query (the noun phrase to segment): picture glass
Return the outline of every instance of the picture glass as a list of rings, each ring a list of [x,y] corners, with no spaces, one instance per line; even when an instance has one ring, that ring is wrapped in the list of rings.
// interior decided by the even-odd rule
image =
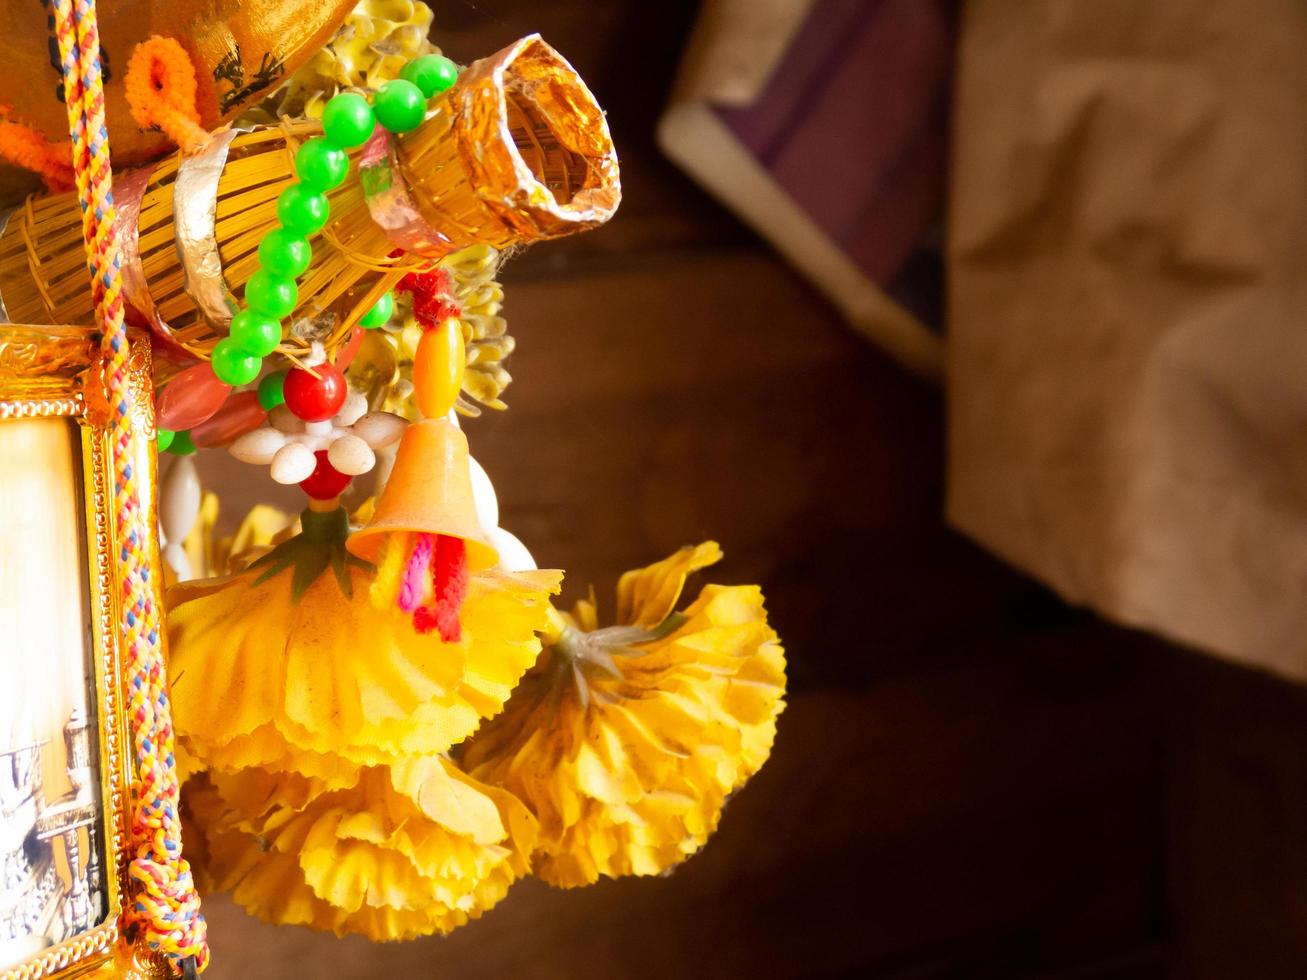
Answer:
[[[103,842],[104,810],[100,777],[96,684],[95,622],[89,573],[82,437],[77,423],[67,418],[0,420],[0,457],[6,468],[0,484],[0,672],[0,971],[91,928],[105,920],[109,904]]]

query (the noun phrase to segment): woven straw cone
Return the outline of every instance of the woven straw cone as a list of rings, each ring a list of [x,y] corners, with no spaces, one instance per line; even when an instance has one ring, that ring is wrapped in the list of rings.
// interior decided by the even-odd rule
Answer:
[[[328,351],[345,341],[357,320],[406,273],[445,253],[483,243],[501,249],[597,227],[611,216],[621,198],[617,162],[603,114],[578,76],[558,54],[533,35],[467,68],[418,129],[396,141],[400,170],[424,219],[447,240],[438,252],[391,259],[395,244],[372,218],[358,180],[351,178],[329,195],[332,219],[313,243],[313,262],[299,281],[299,304],[289,323],[311,318],[325,324]],[[92,322],[93,312],[85,278],[80,211],[74,194],[30,197],[10,218],[0,239],[0,296],[12,322],[71,324]],[[225,281],[237,298],[258,267],[257,246],[276,221],[276,198],[294,179],[293,158],[300,141],[320,133],[319,123],[303,120],[243,133],[233,139],[217,187],[214,228]],[[175,239],[173,187],[183,156],[176,153],[153,168],[141,199],[138,234],[140,263],[165,335],[194,356],[205,358],[224,332],[203,318],[185,287],[185,272]],[[284,338],[280,351],[295,358],[309,353],[309,337],[293,328]]]

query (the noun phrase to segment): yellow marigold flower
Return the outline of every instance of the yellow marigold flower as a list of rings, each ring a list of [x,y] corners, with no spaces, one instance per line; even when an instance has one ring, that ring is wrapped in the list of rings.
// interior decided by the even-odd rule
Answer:
[[[720,559],[720,550],[710,542],[623,576],[618,586],[618,626],[599,629],[594,601],[582,603],[554,629],[552,641],[499,716],[485,725],[467,746],[462,761],[472,776],[516,794],[536,815],[542,829],[533,871],[551,884],[569,887],[592,883],[601,875],[660,874],[700,848],[716,827],[725,799],[759,769],[770,753],[785,687],[783,650],[769,625],[757,586],[726,587],[709,584],[683,613],[674,613],[688,574]]]
[[[536,823],[522,804],[506,792],[477,783],[443,757],[431,756],[361,771],[356,785],[321,793],[307,781],[287,779],[254,769],[232,774],[213,773],[186,787],[188,846],[203,864],[196,872],[208,887],[232,892],[234,900],[252,914],[277,924],[298,924],[343,935],[356,932],[376,941],[405,939],[451,930],[495,905],[516,879],[527,872],[536,833]]]
[[[462,640],[444,644],[438,634],[418,634],[399,609],[374,607],[368,596],[374,570],[344,553],[345,514],[327,514],[304,513],[304,531],[237,576],[181,584],[168,592],[171,689],[175,724],[185,769],[261,767],[312,776],[335,788],[351,781],[358,766],[387,764],[396,756],[440,753],[466,738],[483,719],[497,713],[541,649],[536,632],[544,628],[549,614],[548,595],[557,590],[562,573],[550,571],[511,574],[493,570],[472,574],[462,612]]]

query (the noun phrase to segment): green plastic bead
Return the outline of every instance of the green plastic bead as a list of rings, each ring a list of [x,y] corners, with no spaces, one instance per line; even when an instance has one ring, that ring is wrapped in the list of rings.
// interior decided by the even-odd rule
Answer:
[[[372,108],[363,96],[356,93],[340,93],[330,99],[323,110],[322,121],[325,135],[329,141],[340,147],[351,148],[364,144],[374,131],[376,119]]]
[[[179,456],[192,454],[196,452],[196,448],[188,430],[184,430],[174,433],[167,451]]]
[[[299,183],[295,183],[284,189],[278,197],[277,206],[278,219],[284,227],[307,237],[320,231],[329,218],[329,205],[326,197],[320,193]]]
[[[176,434],[173,430],[157,429],[157,444],[159,452],[166,452],[172,444]]]
[[[309,187],[320,192],[328,191],[338,186],[344,181],[348,171],[349,161],[344,151],[324,138],[319,137],[309,140],[300,146],[296,154],[294,164],[296,173],[302,182]]]
[[[306,239],[294,232],[284,228],[277,228],[265,236],[258,249],[258,255],[261,267],[276,275],[294,279],[303,274],[308,267],[312,257],[312,251]]]
[[[294,279],[275,275],[264,268],[250,277],[245,286],[245,299],[248,307],[278,319],[288,316],[294,309],[298,301],[298,290]]]
[[[233,338],[228,337],[218,341],[211,354],[211,364],[214,375],[223,383],[236,387],[246,385],[255,379],[261,369],[261,358],[241,348]]]
[[[281,341],[282,337],[281,325],[278,319],[254,310],[247,309],[239,312],[233,317],[230,326],[230,337],[241,350],[260,358],[265,357],[273,353]]]
[[[378,122],[390,133],[403,133],[415,129],[424,121],[426,110],[426,100],[419,88],[411,82],[403,79],[394,79],[381,86],[374,97],[374,111]]]
[[[427,55],[418,58],[404,66],[400,73],[400,77],[416,85],[428,99],[449,89],[457,79],[458,69],[454,62],[442,55]]]
[[[284,403],[284,393],[283,389],[286,376],[286,372],[277,372],[266,375],[260,382],[257,390],[258,402],[265,411],[270,411],[274,408]]]
[[[394,298],[392,292],[386,292],[378,301],[359,321],[359,325],[369,329],[381,326],[389,322],[394,312]]]

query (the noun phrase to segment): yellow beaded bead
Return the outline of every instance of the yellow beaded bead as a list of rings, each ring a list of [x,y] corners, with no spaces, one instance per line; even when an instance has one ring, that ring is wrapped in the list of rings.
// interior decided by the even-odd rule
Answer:
[[[461,390],[466,361],[464,341],[461,328],[455,319],[446,321],[436,328],[427,330],[419,342],[413,363],[412,376],[418,406],[424,417],[431,418],[442,418],[450,411]]]

